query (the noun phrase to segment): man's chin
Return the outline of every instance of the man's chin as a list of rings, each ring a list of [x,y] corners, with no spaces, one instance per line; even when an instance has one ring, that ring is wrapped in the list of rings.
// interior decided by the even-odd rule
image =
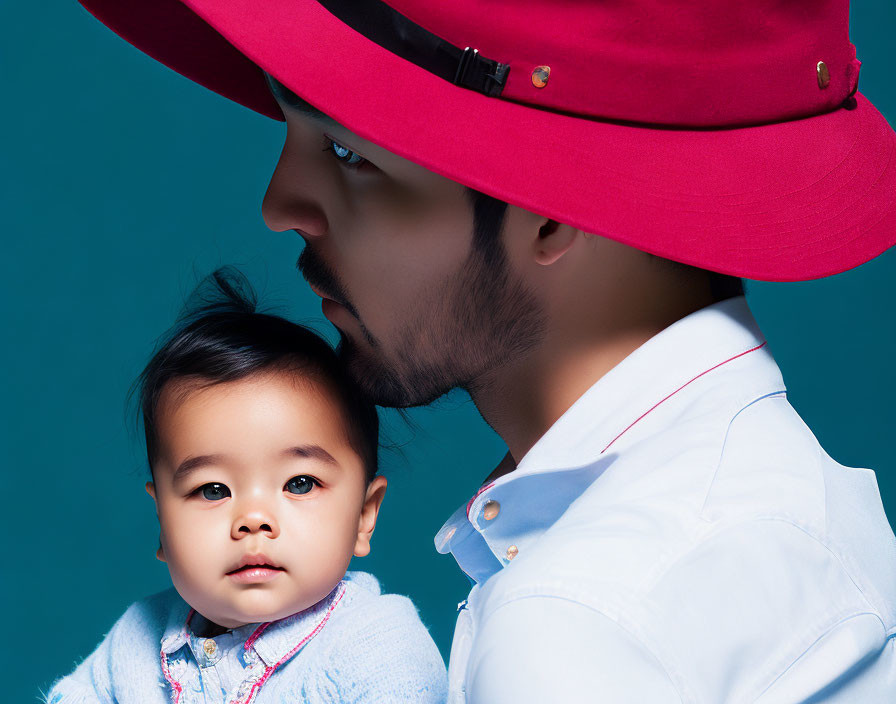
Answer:
[[[354,382],[358,385],[365,396],[376,405],[389,408],[407,408],[427,405],[452,389],[455,385],[444,387],[435,384],[432,377],[424,379],[422,374],[415,382],[404,382],[394,370],[369,350],[362,349],[345,333],[340,332],[340,342],[337,348],[337,354]]]

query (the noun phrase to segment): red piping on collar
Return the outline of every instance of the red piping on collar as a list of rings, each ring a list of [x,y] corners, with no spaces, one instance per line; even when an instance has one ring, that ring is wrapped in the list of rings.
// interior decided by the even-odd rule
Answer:
[[[232,701],[231,704],[249,704],[259,689],[278,667],[285,663],[321,630],[329,619],[332,613],[344,595],[346,588],[345,584],[341,584],[337,593],[330,604],[324,616],[312,631],[274,665],[267,666],[264,673],[253,685],[245,699],[241,701],[237,699]],[[272,622],[268,622],[259,627],[246,642],[244,646],[247,650]]]
[[[160,653],[161,666],[163,674],[176,693],[174,701],[174,704],[179,704],[183,689],[181,683],[175,680],[171,674],[169,669],[167,655],[163,648]],[[195,612],[191,607],[185,620],[184,629],[188,628],[191,619]]]
[[[478,490],[468,502],[466,506],[466,515],[469,519],[469,513],[472,505],[476,498],[484,492],[489,489],[493,486],[495,482],[493,481],[483,486],[478,489]]]
[[[272,622],[265,622],[258,627],[245,642],[244,647],[245,650],[249,650],[255,642],[266,629],[270,626]]]
[[[759,345],[736,355],[704,371],[691,379],[674,391],[658,402],[634,421],[614,438],[601,452],[601,455],[620,438],[625,433],[646,416],[664,402],[696,380],[719,367],[747,354],[755,351],[765,346],[768,342],[765,341]]]

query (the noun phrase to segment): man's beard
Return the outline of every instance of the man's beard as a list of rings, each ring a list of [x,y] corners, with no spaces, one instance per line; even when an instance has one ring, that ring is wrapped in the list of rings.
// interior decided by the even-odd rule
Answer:
[[[342,331],[338,353],[353,378],[370,400],[381,406],[402,408],[429,404],[452,389],[460,387],[472,392],[482,387],[496,370],[518,359],[534,347],[543,336],[546,316],[536,298],[510,270],[502,245],[498,242],[491,245],[501,250],[485,252],[474,246],[466,260],[451,276],[420,296],[420,302],[406,313],[399,338],[387,355],[382,344],[361,324],[367,346],[363,348]]]

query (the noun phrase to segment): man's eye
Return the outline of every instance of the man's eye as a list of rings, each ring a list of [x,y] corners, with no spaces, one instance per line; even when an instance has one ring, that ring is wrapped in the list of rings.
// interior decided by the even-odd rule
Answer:
[[[367,160],[328,137],[324,137],[324,151],[331,151],[339,162],[349,168],[358,168],[368,163]]]
[[[217,501],[231,496],[231,492],[227,486],[219,483],[211,483],[204,485],[197,490],[206,499],[212,501]]]
[[[291,493],[296,494],[308,494],[317,482],[309,476],[301,475],[292,478],[285,484],[285,489]]]

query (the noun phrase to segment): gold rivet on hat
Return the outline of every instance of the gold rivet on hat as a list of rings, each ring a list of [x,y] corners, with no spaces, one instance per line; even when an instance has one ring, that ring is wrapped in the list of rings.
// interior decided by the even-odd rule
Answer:
[[[531,77],[533,85],[538,88],[543,88],[547,84],[551,70],[549,66],[542,65],[535,68],[532,72]]]
[[[823,61],[819,61],[816,67],[818,84],[820,89],[824,89],[830,84],[830,76],[828,68]]]

